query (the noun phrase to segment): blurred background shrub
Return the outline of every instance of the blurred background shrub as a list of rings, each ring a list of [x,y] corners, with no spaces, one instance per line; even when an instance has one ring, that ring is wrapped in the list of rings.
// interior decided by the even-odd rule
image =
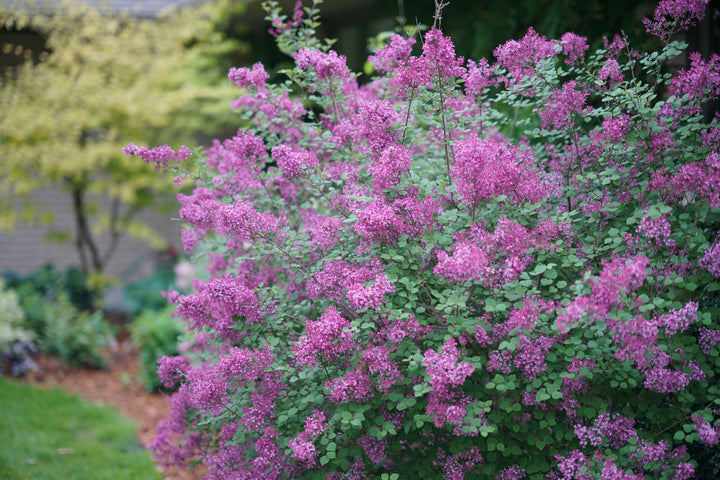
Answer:
[[[16,292],[11,289],[6,289],[4,282],[0,278],[0,374],[10,374],[14,376],[21,376],[36,367],[33,357],[37,355],[38,350],[34,342],[35,336],[34,332],[29,329],[25,318],[25,314],[20,305]]]
[[[160,310],[145,310],[135,317],[129,327],[133,344],[140,351],[140,379],[148,391],[157,391],[163,389],[157,374],[157,362],[161,357],[178,355],[178,347],[185,329],[182,321],[173,316],[175,306],[166,306]]]

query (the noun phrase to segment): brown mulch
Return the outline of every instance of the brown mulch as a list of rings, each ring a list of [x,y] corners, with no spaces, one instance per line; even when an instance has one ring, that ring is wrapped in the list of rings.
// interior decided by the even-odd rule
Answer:
[[[137,353],[127,338],[116,343],[104,355],[108,366],[103,370],[73,369],[61,360],[57,358],[41,356],[37,361],[39,369],[27,375],[26,380],[33,385],[48,387],[59,387],[88,401],[113,406],[123,415],[133,419],[138,425],[138,442],[145,447],[153,440],[156,425],[164,418],[169,410],[169,404],[166,397],[161,394],[151,394],[144,389],[138,379],[139,362]],[[166,480],[200,480],[206,471],[202,466],[187,470],[175,468],[162,468],[157,466]]]

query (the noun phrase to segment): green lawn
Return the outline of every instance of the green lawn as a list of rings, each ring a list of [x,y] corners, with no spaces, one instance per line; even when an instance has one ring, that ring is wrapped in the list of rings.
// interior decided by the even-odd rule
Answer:
[[[75,480],[162,479],[161,475],[152,463],[150,453],[141,448],[135,437],[135,424],[109,407],[92,405],[56,389],[40,389],[0,377],[0,480],[51,480],[60,479]]]

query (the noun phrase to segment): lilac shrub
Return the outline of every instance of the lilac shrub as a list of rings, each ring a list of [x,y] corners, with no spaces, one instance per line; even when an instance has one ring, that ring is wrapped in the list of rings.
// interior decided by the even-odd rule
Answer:
[[[632,479],[710,478],[717,467],[720,426],[720,304],[720,118],[702,123],[702,105],[720,94],[720,58],[691,55],[690,67],[669,75],[662,65],[687,47],[669,37],[701,19],[706,1],[663,0],[645,27],[663,43],[659,51],[639,52],[620,34],[590,53],[587,39],[571,31],[555,41],[533,31],[497,47],[494,59],[466,60],[456,57],[451,39],[433,26],[421,39],[394,34],[369,59],[376,76],[363,86],[341,56],[314,38],[318,10],[298,6],[289,18],[268,1],[269,18],[281,49],[296,61],[285,82],[271,83],[262,65],[232,69],[228,78],[242,89],[233,106],[249,127],[188,159],[188,150],[126,148],[160,169],[176,168],[180,177],[194,179],[194,190],[179,197],[185,249],[200,268],[191,293],[167,293],[193,336],[182,356],[162,358],[158,374],[167,387],[178,386],[169,417],[160,424],[152,448],[159,459],[170,464],[206,463],[209,479],[359,478]]]

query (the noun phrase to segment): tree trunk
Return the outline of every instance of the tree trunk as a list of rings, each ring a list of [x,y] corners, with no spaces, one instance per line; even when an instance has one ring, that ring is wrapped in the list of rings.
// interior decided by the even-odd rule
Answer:
[[[99,254],[98,249],[89,227],[84,196],[85,192],[84,183],[76,184],[74,182],[71,186],[71,190],[73,202],[73,209],[76,222],[76,238],[75,242],[80,258],[83,271],[87,274],[91,271],[102,272],[105,265]]]

